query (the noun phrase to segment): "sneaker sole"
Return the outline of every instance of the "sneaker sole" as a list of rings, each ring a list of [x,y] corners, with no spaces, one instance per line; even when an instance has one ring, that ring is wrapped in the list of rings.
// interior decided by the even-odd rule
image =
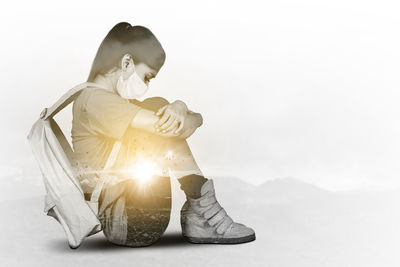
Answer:
[[[236,238],[201,238],[184,236],[189,242],[197,244],[238,244],[250,242],[255,240],[256,239],[255,234],[253,234],[248,236]]]

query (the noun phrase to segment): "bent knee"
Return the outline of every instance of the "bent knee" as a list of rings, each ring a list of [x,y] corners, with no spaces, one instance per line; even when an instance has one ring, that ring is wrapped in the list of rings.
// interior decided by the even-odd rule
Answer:
[[[146,109],[152,110],[153,111],[157,111],[162,107],[170,103],[169,102],[169,101],[162,97],[153,97],[145,99],[141,102],[141,106]]]

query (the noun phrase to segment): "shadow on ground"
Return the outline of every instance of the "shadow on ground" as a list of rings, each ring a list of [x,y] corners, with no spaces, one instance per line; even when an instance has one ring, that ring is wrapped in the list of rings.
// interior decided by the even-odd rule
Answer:
[[[75,249],[70,249],[65,239],[54,239],[49,241],[48,244],[49,249],[52,250],[61,252],[78,250],[81,251],[120,250],[133,249],[132,247],[119,246],[111,243],[106,239],[102,233],[98,233],[97,235],[93,237],[87,238],[79,248]],[[136,249],[147,249],[169,247],[181,247],[193,245],[191,243],[187,242],[180,232],[171,232],[169,233],[165,233],[157,242],[150,246],[144,247],[139,247],[133,248]]]

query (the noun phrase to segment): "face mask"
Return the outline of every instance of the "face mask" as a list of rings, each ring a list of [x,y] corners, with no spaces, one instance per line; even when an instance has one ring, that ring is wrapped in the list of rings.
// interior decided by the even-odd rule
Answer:
[[[138,76],[136,72],[134,72],[128,79],[124,80],[121,74],[117,82],[117,88],[116,88],[118,93],[122,98],[129,99],[134,99],[142,97],[148,90],[149,89],[147,84]]]

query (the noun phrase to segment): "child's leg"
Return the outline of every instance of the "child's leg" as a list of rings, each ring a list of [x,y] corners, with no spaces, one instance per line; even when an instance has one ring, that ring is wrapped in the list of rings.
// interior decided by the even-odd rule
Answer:
[[[200,191],[201,187],[207,180],[203,175],[195,160],[186,139],[172,138],[167,138],[159,136],[153,136],[148,140],[141,140],[143,143],[148,144],[149,151],[151,151],[153,158],[156,158],[158,164],[161,168],[163,172],[163,175],[168,175],[168,171],[171,171],[181,184],[181,188],[188,197],[196,198],[200,196]],[[134,103],[144,108],[151,110],[155,112],[168,103],[168,101],[160,97],[147,98],[144,102],[135,101]]]

